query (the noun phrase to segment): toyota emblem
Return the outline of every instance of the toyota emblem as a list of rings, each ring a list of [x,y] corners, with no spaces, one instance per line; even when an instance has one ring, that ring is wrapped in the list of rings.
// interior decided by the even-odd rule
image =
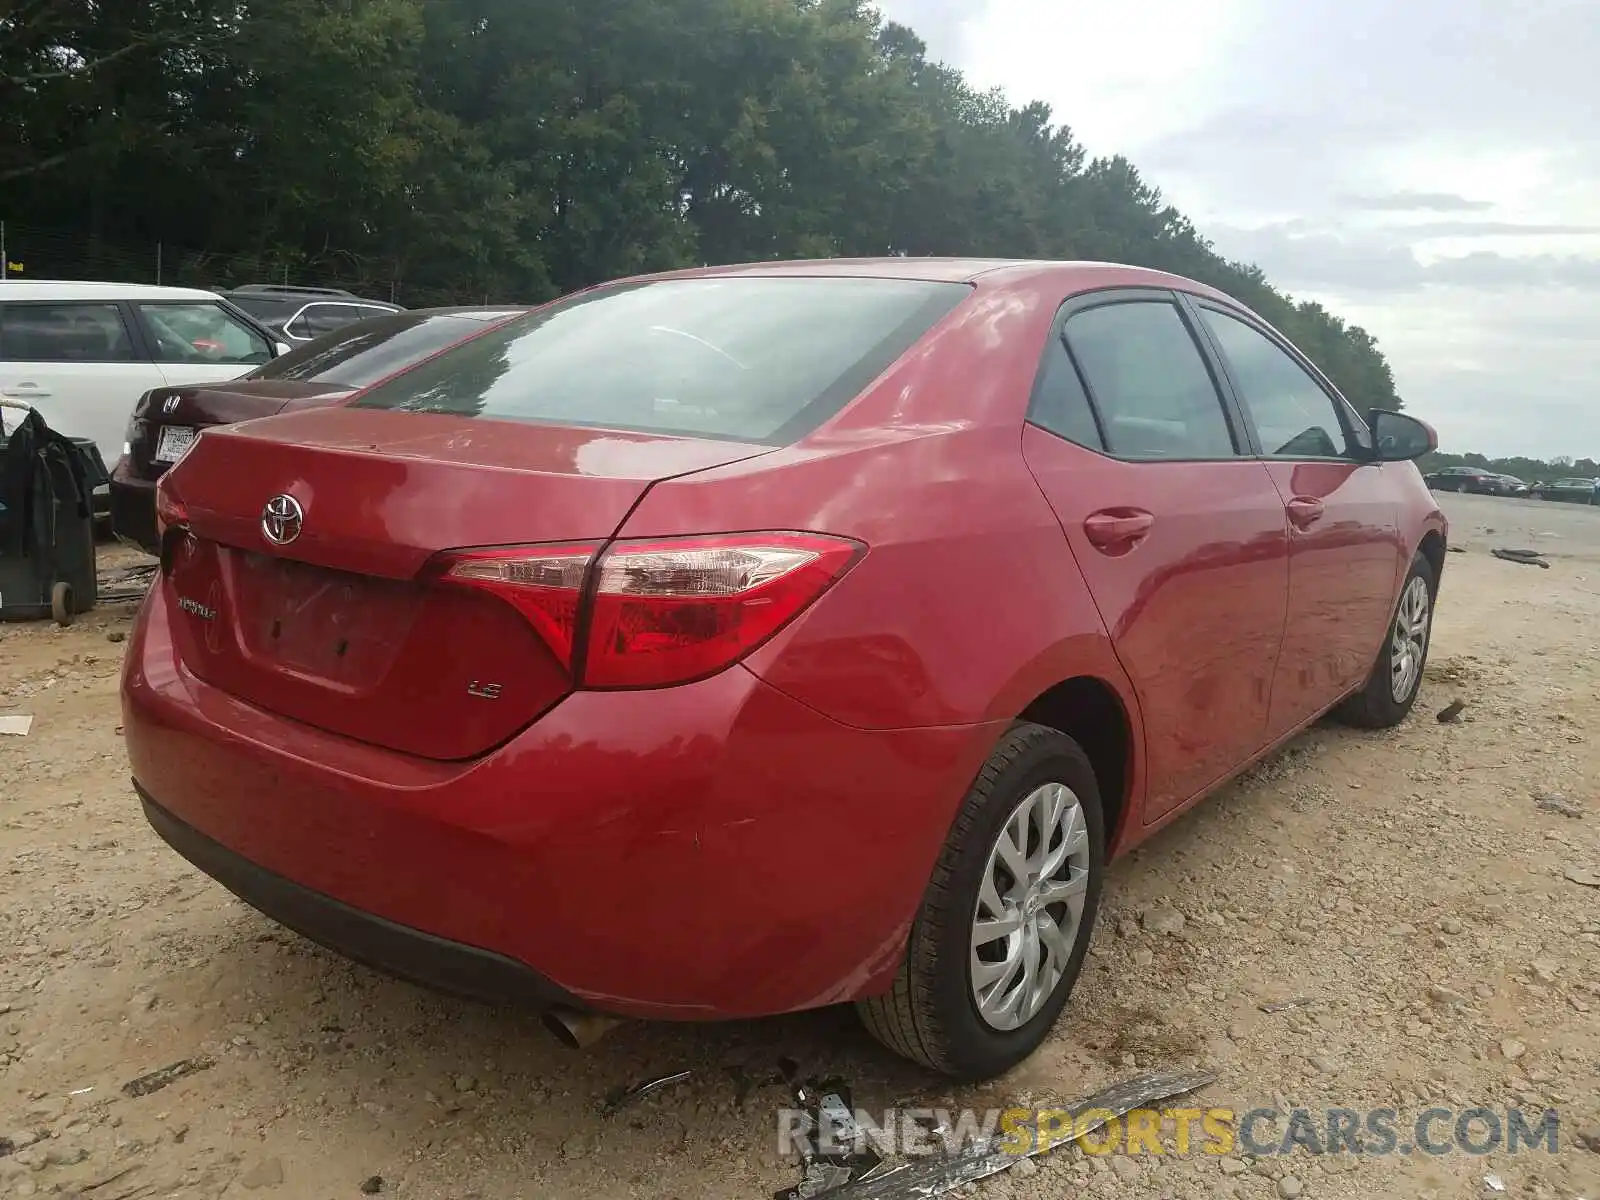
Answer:
[[[264,537],[274,545],[286,545],[297,539],[302,530],[304,515],[302,507],[292,496],[281,494],[269,499],[262,511],[261,526]]]

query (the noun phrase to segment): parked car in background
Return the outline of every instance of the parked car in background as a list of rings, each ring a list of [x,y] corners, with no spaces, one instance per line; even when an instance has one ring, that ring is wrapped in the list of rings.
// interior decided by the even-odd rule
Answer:
[[[1487,495],[1513,495],[1510,478],[1479,468],[1467,466],[1457,466],[1442,469],[1424,476],[1428,487],[1433,490],[1471,493]]]
[[[267,416],[289,409],[331,404],[462,339],[529,310],[525,307],[415,309],[358,322],[304,345],[235,380],[152,389],[140,399],[127,426],[125,440],[109,486],[113,529],[118,538],[158,554],[155,520],[155,485],[165,471],[185,454],[203,428]]]
[[[1556,480],[1552,482],[1535,484],[1529,494],[1536,499],[1551,501],[1590,504],[1595,503],[1596,483],[1592,478],[1569,477]]]
[[[346,290],[269,284],[252,284],[233,289],[223,294],[232,302],[258,319],[291,343],[302,344],[358,321],[406,310],[394,303],[360,297]]]
[[[118,460],[130,412],[141,395],[153,388],[225,380],[272,361],[279,350],[288,351],[263,325],[216,294],[199,290],[115,283],[10,280],[0,283],[0,395],[30,404],[58,433],[94,440],[108,467]]]
[[[1498,477],[1506,487],[1502,494],[1515,497],[1526,497],[1529,493],[1529,484],[1518,477],[1502,473]]]
[[[146,818],[174,848],[260,910],[364,962],[454,991],[540,1006],[579,1043],[595,1012],[675,1020],[745,1018],[855,1000],[876,1038],[927,1067],[974,1080],[1011,1069],[1046,1039],[1083,965],[1109,861],[1330,710],[1357,726],[1390,728],[1411,710],[1424,668],[1448,525],[1411,461],[1437,447],[1429,427],[1399,412],[1357,413],[1281,334],[1224,294],[1176,276],[1126,266],[899,259],[711,268],[599,287],[498,326],[346,401],[208,431],[157,486],[164,559],[128,643],[122,683],[125,740]]]

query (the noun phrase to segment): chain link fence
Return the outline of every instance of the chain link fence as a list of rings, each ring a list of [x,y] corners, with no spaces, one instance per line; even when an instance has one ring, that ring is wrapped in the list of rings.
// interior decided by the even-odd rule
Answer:
[[[267,253],[256,255],[214,253],[159,241],[142,244],[114,243],[88,236],[80,231],[52,229],[0,220],[0,279],[104,281],[189,287],[218,291],[253,283],[341,288],[367,298],[387,301],[411,308],[439,305],[489,303],[497,297],[460,295],[456,290],[398,278],[390,263],[376,263],[345,252],[329,251],[311,258]]]

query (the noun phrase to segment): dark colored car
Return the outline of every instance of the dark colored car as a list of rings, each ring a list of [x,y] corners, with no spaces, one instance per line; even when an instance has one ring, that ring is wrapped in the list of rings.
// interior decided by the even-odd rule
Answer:
[[[1517,494],[1509,477],[1475,467],[1458,466],[1446,468],[1429,474],[1424,477],[1428,487],[1433,490],[1501,496]],[[1522,484],[1518,479],[1515,484]]]
[[[502,325],[339,404],[210,431],[158,486],[164,565],[137,618],[121,680],[126,743],[146,818],[173,847],[263,912],[364,962],[459,993],[550,1007],[549,1020],[594,1031],[593,1013],[675,1020],[742,1018],[856,1001],[871,1032],[894,1050],[955,1077],[988,1078],[1024,1060],[1047,1036],[1083,964],[1108,863],[1329,710],[1360,727],[1393,727],[1412,709],[1425,662],[1448,525],[1411,462],[1437,446],[1429,427],[1397,412],[1358,414],[1283,336],[1224,294],[1177,276],[1123,266],[900,259],[712,268],[598,287]]]
[[[263,284],[251,284],[221,294],[232,303],[250,314],[291,344],[302,344],[356,322],[391,313],[406,311],[395,303],[361,297],[342,289]]]
[[[1600,492],[1594,479],[1573,477],[1560,479],[1553,482],[1535,484],[1529,493],[1532,498],[1551,501],[1587,504],[1597,503],[1597,492]]]
[[[236,379],[224,382],[151,389],[139,399],[128,428],[121,458],[112,472],[110,503],[113,530],[118,538],[159,554],[155,524],[155,484],[168,467],[183,456],[204,428],[267,416],[291,409],[337,403],[359,390],[493,324],[528,312],[525,307],[417,309],[362,321],[304,345]]]

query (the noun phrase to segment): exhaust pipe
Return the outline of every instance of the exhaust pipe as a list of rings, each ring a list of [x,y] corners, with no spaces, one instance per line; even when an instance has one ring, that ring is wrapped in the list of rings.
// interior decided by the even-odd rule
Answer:
[[[584,1013],[557,1006],[545,1012],[542,1019],[547,1030],[562,1044],[570,1049],[587,1049],[613,1028],[625,1023],[625,1019],[601,1014]]]

